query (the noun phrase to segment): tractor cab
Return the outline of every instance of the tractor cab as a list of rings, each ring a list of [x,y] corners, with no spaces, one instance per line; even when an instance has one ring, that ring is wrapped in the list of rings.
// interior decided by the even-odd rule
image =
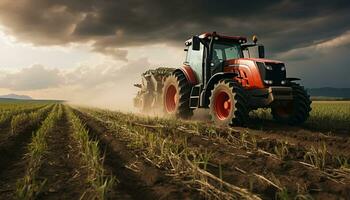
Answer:
[[[198,36],[195,36],[185,42],[186,47],[185,50],[187,52],[186,59],[183,65],[189,66],[193,69],[199,84],[204,82],[202,81],[208,79],[213,75],[219,72],[223,72],[226,65],[227,66],[230,60],[234,60],[242,58],[264,58],[265,54],[263,45],[257,44],[257,38],[255,35],[253,38],[253,43],[247,43],[247,38],[238,36],[227,36],[219,35],[215,33],[205,33]],[[202,73],[205,71],[209,72],[206,74]]]

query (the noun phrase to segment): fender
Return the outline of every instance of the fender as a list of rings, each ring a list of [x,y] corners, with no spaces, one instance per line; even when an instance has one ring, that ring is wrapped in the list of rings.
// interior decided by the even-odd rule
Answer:
[[[292,83],[297,84],[293,81],[299,81],[302,79],[296,78],[292,78],[294,77],[290,78],[286,78],[286,81],[287,85],[294,84]]]
[[[173,73],[174,74],[177,72],[182,72],[185,76],[188,82],[192,85],[196,85],[198,82],[194,72],[190,66],[185,65],[180,68],[176,69]]]
[[[209,99],[211,94],[211,90],[214,88],[215,84],[219,82],[221,80],[228,79],[232,79],[237,76],[238,76],[238,74],[233,72],[221,72],[217,73],[210,78],[207,84],[206,89],[202,92],[201,97],[201,105],[204,107],[208,107],[209,103]]]

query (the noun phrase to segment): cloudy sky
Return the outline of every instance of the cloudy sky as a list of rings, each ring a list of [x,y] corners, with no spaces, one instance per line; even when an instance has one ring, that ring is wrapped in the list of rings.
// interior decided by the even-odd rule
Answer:
[[[177,1],[151,0],[5,0],[0,0],[0,94],[10,93],[27,94],[37,98],[55,98],[66,99],[80,103],[93,103],[110,107],[117,105],[127,105],[135,91],[131,84],[139,79],[139,74],[149,67],[166,66],[179,67],[184,60],[183,42],[192,35],[204,32],[216,31],[228,35],[241,35],[250,37],[254,34],[258,35],[261,42],[265,44],[267,57],[285,61],[289,77],[299,77],[303,79],[303,84],[308,87],[350,87],[350,80],[347,76],[350,72],[350,2],[346,0],[306,0],[302,1],[282,0],[256,0],[246,1],[224,0],[219,1],[209,0]]]

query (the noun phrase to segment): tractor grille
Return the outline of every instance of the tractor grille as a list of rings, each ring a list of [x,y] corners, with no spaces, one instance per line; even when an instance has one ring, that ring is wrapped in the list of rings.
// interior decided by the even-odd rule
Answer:
[[[281,81],[285,81],[286,77],[286,72],[285,65],[282,63],[265,63],[257,62],[258,67],[263,81],[272,81],[272,83],[268,83],[264,82],[265,85],[275,86],[279,86],[283,85]]]

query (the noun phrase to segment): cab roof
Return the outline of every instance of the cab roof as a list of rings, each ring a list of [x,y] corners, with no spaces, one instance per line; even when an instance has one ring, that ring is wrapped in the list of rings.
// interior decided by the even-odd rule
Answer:
[[[238,36],[227,36],[219,34],[216,34],[216,36],[219,36],[217,37],[229,40],[233,40],[237,41],[241,40],[242,42],[243,43],[247,41],[247,38],[246,37]],[[206,32],[207,33],[204,33],[198,36],[201,38],[205,38],[203,39],[211,37],[213,34],[214,33],[210,33]]]
[[[215,35],[221,39],[223,39],[229,41],[233,41],[241,43],[245,43],[247,42],[247,38],[246,37],[238,36],[228,36],[215,33],[217,34]],[[211,35],[212,37],[214,33],[212,33],[206,32],[201,34],[197,37],[204,39],[210,39]],[[192,38],[188,39],[185,43],[190,44],[192,42]]]

